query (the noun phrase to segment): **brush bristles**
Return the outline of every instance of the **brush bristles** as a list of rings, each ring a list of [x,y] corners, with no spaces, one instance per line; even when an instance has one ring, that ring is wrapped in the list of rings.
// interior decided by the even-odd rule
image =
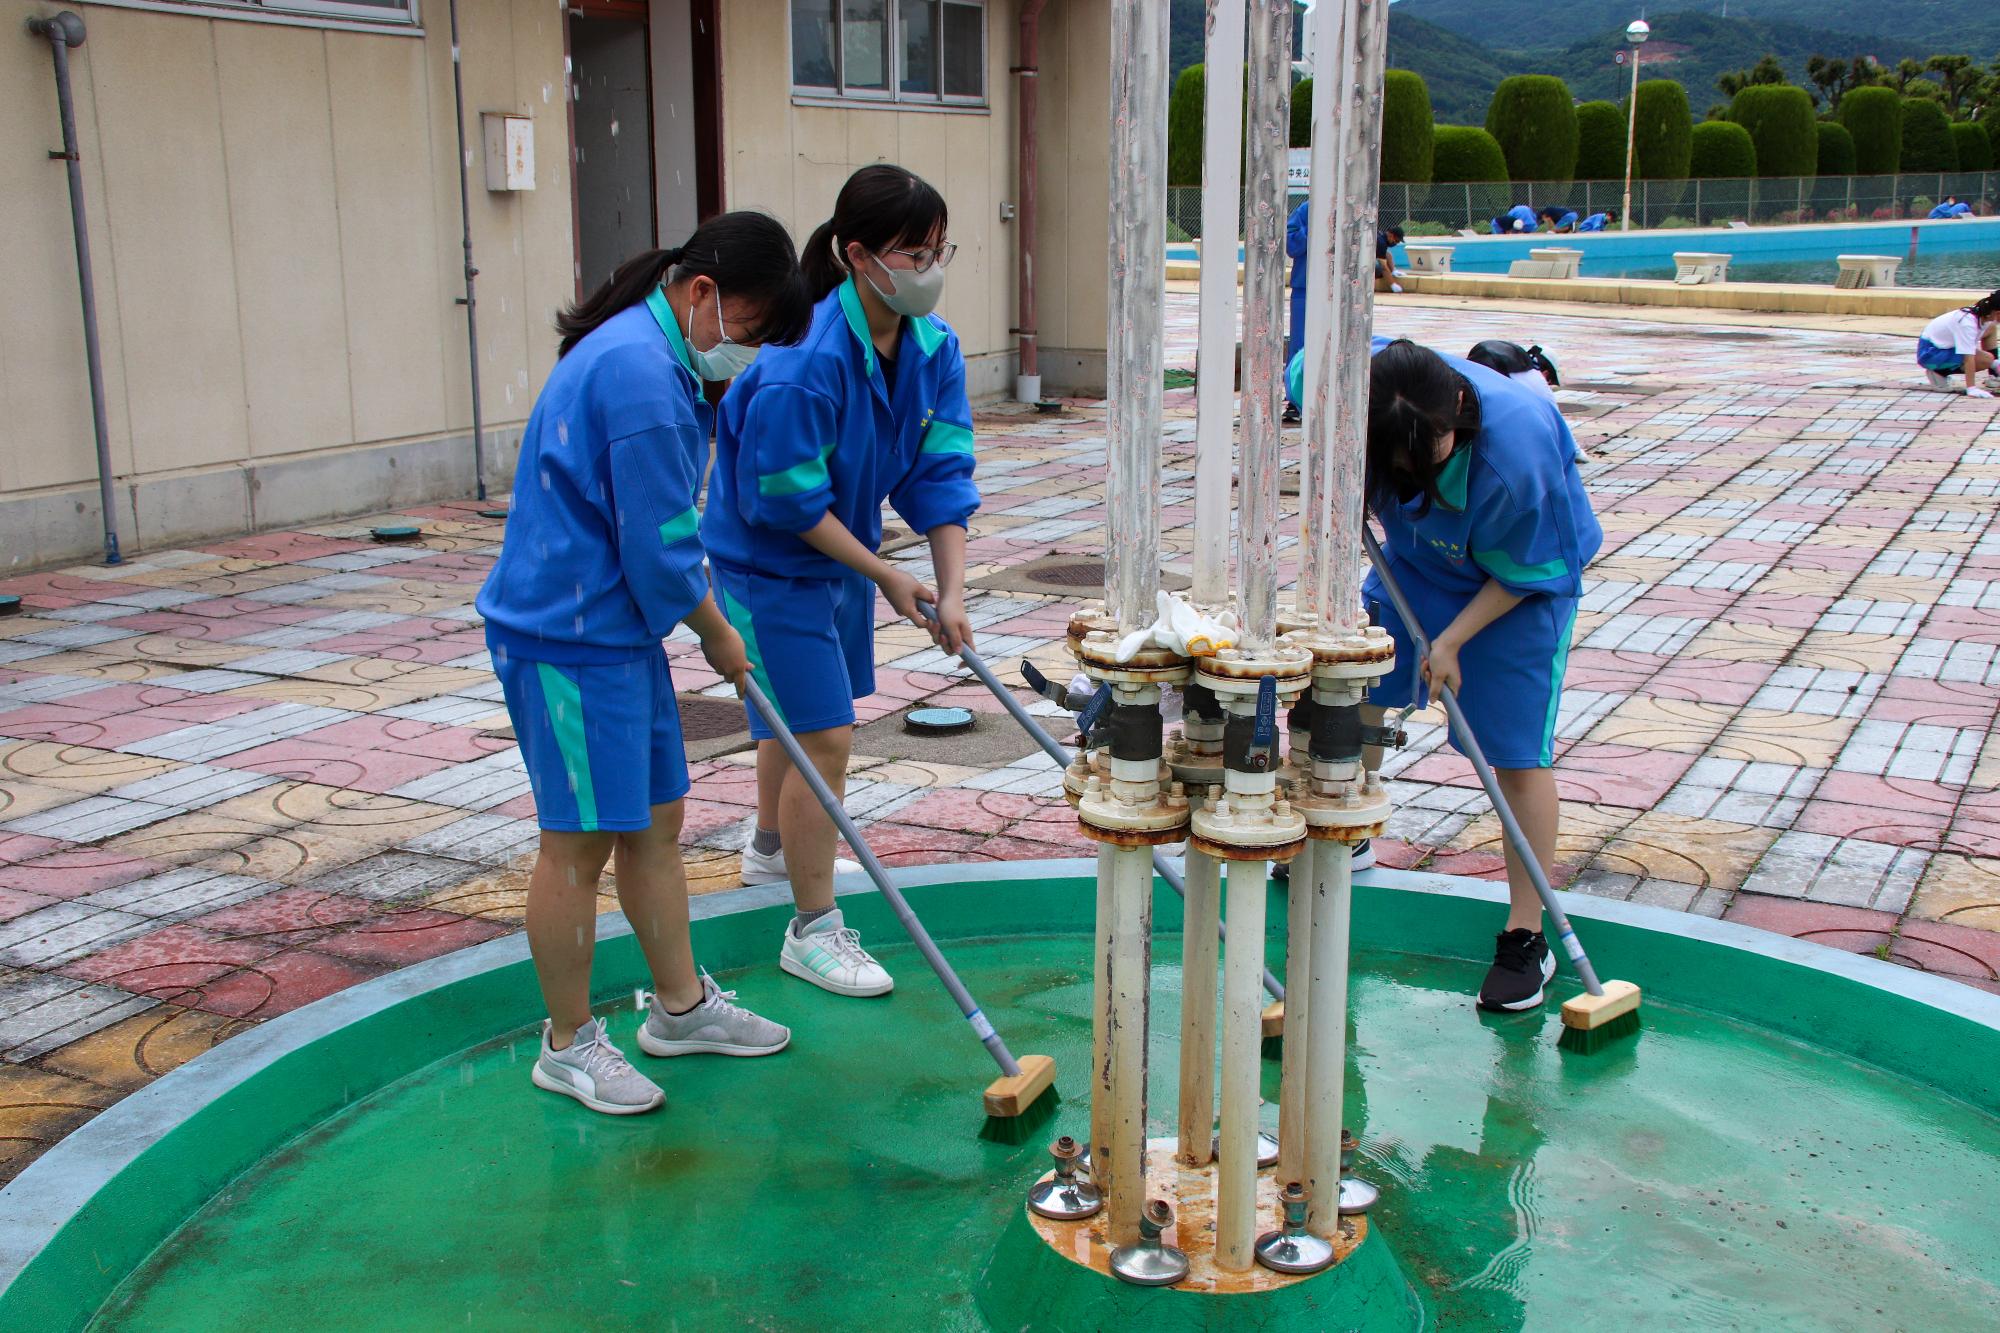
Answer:
[[[1050,1086],[1019,1114],[1014,1116],[987,1116],[978,1136],[983,1140],[999,1144],[1016,1145],[1026,1142],[1052,1119],[1060,1099],[1055,1087]]]
[[[1636,1035],[1640,1028],[1640,1013],[1634,1009],[1594,1028],[1563,1027],[1558,1044],[1561,1050],[1577,1054],[1592,1054],[1623,1039]]]

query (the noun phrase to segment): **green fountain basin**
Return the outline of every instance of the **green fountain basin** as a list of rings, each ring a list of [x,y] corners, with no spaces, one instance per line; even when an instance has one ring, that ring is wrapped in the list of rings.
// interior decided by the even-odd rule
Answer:
[[[883,1001],[835,1000],[777,973],[774,944],[787,910],[782,886],[697,899],[696,952],[746,1002],[795,1027],[793,1049],[769,1060],[639,1060],[669,1091],[663,1113],[614,1121],[530,1088],[538,999],[522,939],[507,938],[376,980],[245,1033],[120,1103],[51,1151],[0,1195],[0,1328],[1064,1328],[1242,1326],[1520,1328],[1589,1318],[1597,1326],[1968,1327],[1990,1324],[2000,1303],[1992,1200],[2000,1196],[2000,999],[1949,982],[1761,932],[1626,904],[1568,899],[1601,972],[1645,985],[1645,1026],[1638,1038],[1586,1057],[1557,1050],[1555,1013],[1493,1019],[1470,1006],[1497,915],[1493,885],[1377,871],[1357,885],[1347,1122],[1362,1136],[1359,1171],[1384,1187],[1367,1242],[1347,1264],[1278,1295],[1212,1297],[1125,1288],[1036,1251],[1021,1221],[1023,1196],[1056,1132],[1083,1133],[1089,1036],[1091,865],[1053,862],[905,872],[907,893],[1015,1050],[1053,1055],[1064,1100],[1053,1123],[1018,1147],[978,1138],[989,1062],[872,892],[843,904],[900,982]],[[1161,889],[1157,915],[1150,1132],[1171,1134],[1179,988],[1178,900]],[[642,964],[623,923],[608,918],[598,958],[599,997],[629,1052]],[[1265,1062],[1266,1094],[1275,1109],[1277,1062]]]

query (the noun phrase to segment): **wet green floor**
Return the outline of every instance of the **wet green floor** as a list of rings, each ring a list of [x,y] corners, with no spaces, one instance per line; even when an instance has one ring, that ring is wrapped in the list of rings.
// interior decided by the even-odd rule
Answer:
[[[1083,1132],[1089,972],[1084,938],[952,943],[952,956],[1016,1050],[1054,1054],[1069,1101],[1050,1130],[1020,1149],[981,1142],[978,1092],[992,1071],[910,949],[882,950],[903,988],[886,1001],[836,1001],[764,967],[725,977],[749,1004],[795,1026],[795,1048],[772,1060],[640,1060],[669,1090],[665,1112],[623,1121],[600,1117],[528,1085],[531,1036],[483,1048],[387,1088],[234,1183],[121,1288],[95,1327],[128,1329],[341,1328],[955,1329],[984,1327],[970,1293],[1053,1132]],[[1652,1000],[1638,1041],[1588,1059],[1558,1053],[1552,1015],[1499,1021],[1475,1015],[1466,997],[1479,972],[1469,964],[1386,955],[1358,960],[1348,1122],[1363,1135],[1363,1169],[1386,1187],[1375,1219],[1441,1327],[1972,1328],[2000,1320],[2000,1122],[1894,1076]],[[1169,1133],[1179,974],[1161,965],[1155,995],[1154,1133]],[[626,1005],[612,1028],[629,1052],[637,1014]]]

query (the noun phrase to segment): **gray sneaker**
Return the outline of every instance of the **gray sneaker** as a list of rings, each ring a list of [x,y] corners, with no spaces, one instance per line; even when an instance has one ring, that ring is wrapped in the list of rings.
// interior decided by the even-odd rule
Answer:
[[[674,1015],[666,1010],[656,995],[652,998],[648,1017],[638,1033],[639,1046],[649,1055],[665,1057],[702,1053],[747,1057],[775,1054],[789,1045],[790,1030],[734,1004],[735,991],[722,991],[704,970],[701,975],[704,999],[686,1014]]]
[[[610,1041],[601,1021],[594,1019],[579,1028],[570,1047],[554,1051],[549,1044],[550,1024],[545,1021],[540,1055],[531,1072],[532,1081],[540,1088],[574,1098],[589,1108],[606,1114],[627,1115],[651,1111],[665,1104],[662,1089],[634,1070],[620,1050]]]

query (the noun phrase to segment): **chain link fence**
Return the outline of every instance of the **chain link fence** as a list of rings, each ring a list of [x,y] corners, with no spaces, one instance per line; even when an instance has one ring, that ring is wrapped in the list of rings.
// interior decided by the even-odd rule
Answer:
[[[1886,221],[1921,219],[1944,197],[1953,195],[1984,217],[2000,210],[2000,171],[1953,173],[1909,173],[1887,176],[1634,180],[1631,185],[1631,220],[1634,227],[1667,229],[1711,226]],[[1384,225],[1400,223],[1410,237],[1453,234],[1465,228],[1487,233],[1492,219],[1516,204],[1574,210],[1580,216],[1621,208],[1625,186],[1622,180],[1598,181],[1383,184],[1379,216]],[[1169,241],[1199,240],[1201,229],[1200,189],[1176,186],[1167,191]],[[1294,206],[1306,196],[1296,193],[1290,201]]]

